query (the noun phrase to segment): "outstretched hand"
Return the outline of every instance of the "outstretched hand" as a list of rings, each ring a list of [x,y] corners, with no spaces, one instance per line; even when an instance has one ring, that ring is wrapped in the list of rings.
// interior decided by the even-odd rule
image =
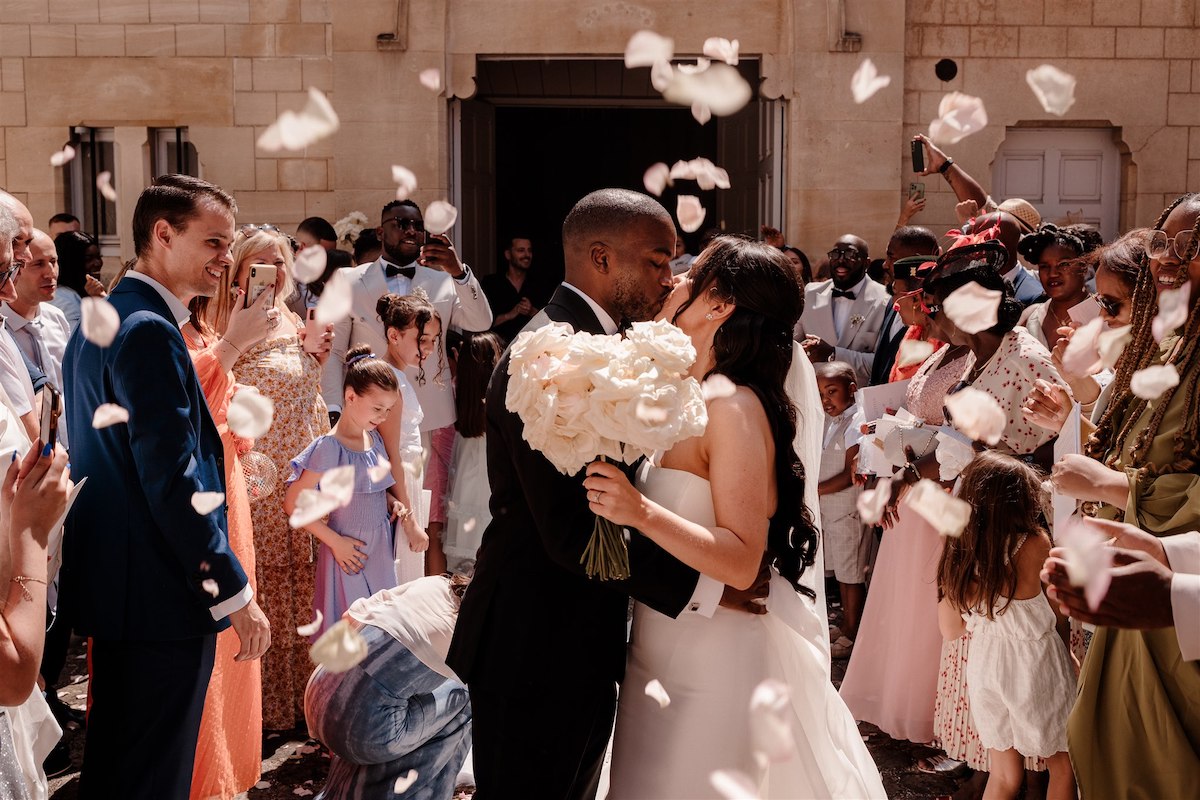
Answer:
[[[1111,583],[1103,599],[1094,611],[1087,604],[1082,588],[1070,585],[1061,548],[1053,548],[1041,571],[1041,580],[1049,586],[1047,593],[1051,601],[1058,603],[1062,612],[1079,621],[1111,627],[1140,630],[1168,627],[1174,625],[1171,598],[1172,571],[1146,552],[1113,548],[1114,566],[1111,570]]]

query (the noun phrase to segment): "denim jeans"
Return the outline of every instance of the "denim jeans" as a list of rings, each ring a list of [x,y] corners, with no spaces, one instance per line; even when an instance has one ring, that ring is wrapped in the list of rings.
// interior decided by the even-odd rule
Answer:
[[[470,746],[471,713],[467,690],[462,684],[439,675],[421,662],[407,648],[381,629],[368,625],[361,630],[368,647],[368,656],[359,664],[344,673],[330,673],[319,667],[309,682],[305,697],[305,711],[311,734],[331,749],[332,761],[327,782],[315,800],[369,800],[393,797],[395,781],[415,769],[418,778],[402,796],[416,800],[449,800],[453,794],[456,777]]]

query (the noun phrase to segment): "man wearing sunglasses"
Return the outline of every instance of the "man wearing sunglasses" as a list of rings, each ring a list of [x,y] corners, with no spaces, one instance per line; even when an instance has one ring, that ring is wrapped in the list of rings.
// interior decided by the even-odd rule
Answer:
[[[850,234],[840,237],[828,254],[831,280],[809,284],[805,289],[805,307],[796,331],[796,337],[803,345],[811,361],[843,361],[853,365],[860,387],[869,385],[877,345],[889,297],[884,287],[866,275],[869,257],[866,241]]]

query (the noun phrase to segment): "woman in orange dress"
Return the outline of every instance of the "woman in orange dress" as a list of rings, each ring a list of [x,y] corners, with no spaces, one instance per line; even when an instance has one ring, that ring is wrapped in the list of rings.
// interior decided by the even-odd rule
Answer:
[[[190,796],[191,800],[214,798],[227,800],[257,784],[261,775],[262,685],[260,660],[236,661],[241,643],[231,627],[218,634],[214,666],[205,701],[196,752]],[[249,497],[240,458],[254,443],[235,435],[226,424],[230,401],[236,389],[231,368],[240,353],[265,338],[272,324],[277,325],[277,313],[260,306],[241,310],[232,317],[224,336],[219,336],[202,322],[205,297],[192,303],[192,317],[182,330],[213,418],[223,441],[226,487],[224,504],[227,512],[229,544],[248,577],[251,588],[256,591],[255,556]]]

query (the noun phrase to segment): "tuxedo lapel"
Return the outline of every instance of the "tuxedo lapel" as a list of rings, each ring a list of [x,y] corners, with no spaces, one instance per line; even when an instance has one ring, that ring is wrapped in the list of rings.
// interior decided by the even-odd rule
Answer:
[[[813,295],[814,300],[810,313],[806,313],[804,322],[805,332],[817,336],[827,342],[835,342],[837,338],[833,319],[832,304],[832,281],[827,281]]]
[[[559,285],[544,311],[551,321],[569,323],[577,331],[583,331],[594,334],[604,334],[604,328],[586,301],[577,292]]]

